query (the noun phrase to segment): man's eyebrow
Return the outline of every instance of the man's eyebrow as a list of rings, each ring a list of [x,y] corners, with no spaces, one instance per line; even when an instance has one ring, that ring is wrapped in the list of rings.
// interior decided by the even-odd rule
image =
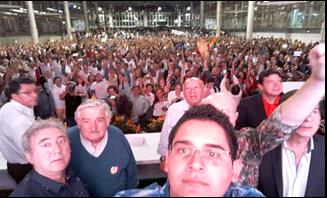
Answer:
[[[219,149],[227,151],[225,148],[219,145],[215,144],[205,144],[204,147],[210,147]]]
[[[202,147],[208,147],[220,149],[227,151],[223,146],[215,144],[206,144]],[[193,145],[190,141],[186,140],[179,140],[175,142],[171,145],[181,144],[192,145]]]
[[[49,137],[45,137],[47,138],[42,138],[38,143],[38,144],[42,144],[41,143],[50,139]]]

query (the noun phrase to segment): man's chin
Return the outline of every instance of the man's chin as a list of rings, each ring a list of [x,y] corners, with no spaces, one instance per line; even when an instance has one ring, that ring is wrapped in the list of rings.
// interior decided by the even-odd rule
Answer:
[[[210,198],[210,194],[209,191],[205,190],[206,189],[202,187],[204,186],[191,186],[187,187],[188,188],[182,190],[177,193],[179,197],[207,197],[209,196]],[[211,196],[213,196],[212,194]]]

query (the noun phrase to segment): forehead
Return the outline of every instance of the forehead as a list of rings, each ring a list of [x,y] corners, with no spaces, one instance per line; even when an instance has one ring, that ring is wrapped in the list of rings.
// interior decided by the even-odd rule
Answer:
[[[205,104],[211,104],[217,109],[223,111],[235,112],[236,110],[236,104],[233,98],[226,95],[218,95],[214,94],[214,95],[207,97],[204,101]]]
[[[203,84],[201,80],[189,79],[191,80],[187,80],[184,85],[185,87],[198,86],[202,86]]]
[[[172,143],[173,144],[178,141],[186,141],[200,148],[210,144],[213,145],[218,145],[222,147],[226,150],[230,150],[228,144],[227,140],[226,133],[222,127],[213,121],[207,120],[205,120],[191,119],[182,124],[177,131],[176,135]]]
[[[67,138],[67,134],[64,132],[57,128],[44,128],[46,129],[41,129],[37,131],[36,132],[31,139],[31,140],[35,140],[36,143],[43,139],[57,139],[59,137],[63,137]]]
[[[85,107],[80,110],[80,117],[83,118],[94,118],[95,114],[96,115],[99,117],[105,116],[106,114],[104,107],[100,106],[91,106],[89,107]]]
[[[36,88],[35,84],[31,83],[33,84],[20,84],[20,89],[22,90],[26,90],[35,89]]]
[[[281,79],[279,75],[274,73],[271,74],[263,78],[263,81],[268,80],[279,79],[277,80]]]

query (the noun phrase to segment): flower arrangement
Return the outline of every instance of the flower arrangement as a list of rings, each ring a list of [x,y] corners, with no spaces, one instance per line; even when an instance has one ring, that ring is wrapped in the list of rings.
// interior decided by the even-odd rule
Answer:
[[[132,120],[128,119],[127,121],[124,117],[125,116],[116,116],[118,115],[114,116],[111,123],[115,126],[121,129],[125,134],[129,134],[138,133],[142,130],[141,129],[140,125],[138,125],[134,124]]]
[[[164,121],[165,117],[163,116],[161,116],[155,119],[151,119],[150,123],[147,126],[144,130],[147,132],[160,132],[162,128]]]

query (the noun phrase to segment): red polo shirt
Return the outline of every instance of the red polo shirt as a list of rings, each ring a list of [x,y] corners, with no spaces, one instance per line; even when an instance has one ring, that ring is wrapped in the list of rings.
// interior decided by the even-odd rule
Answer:
[[[262,96],[262,100],[263,100],[264,107],[267,117],[269,117],[277,107],[279,104],[280,96],[277,96],[272,104],[269,103],[264,96]]]

